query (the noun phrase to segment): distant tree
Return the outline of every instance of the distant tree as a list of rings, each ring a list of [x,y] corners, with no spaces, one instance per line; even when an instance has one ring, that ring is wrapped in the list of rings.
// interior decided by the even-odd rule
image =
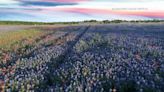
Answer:
[[[108,20],[103,20],[102,22],[106,24],[106,23],[110,23],[110,21]]]
[[[96,20],[86,20],[83,22],[99,22]]]
[[[121,20],[114,20],[110,22],[114,23],[120,23],[124,21]]]

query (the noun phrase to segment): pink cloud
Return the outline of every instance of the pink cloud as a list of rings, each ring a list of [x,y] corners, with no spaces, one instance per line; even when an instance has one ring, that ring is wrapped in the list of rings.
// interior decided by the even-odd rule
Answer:
[[[143,11],[128,11],[124,10],[126,11],[122,10],[120,11],[116,11],[109,9],[101,9],[87,8],[55,8],[50,10],[60,11],[69,12],[73,12],[83,14],[98,14],[107,15],[114,14],[121,15],[125,15],[140,16],[147,17],[160,18],[164,18],[164,11],[145,11],[147,10]]]

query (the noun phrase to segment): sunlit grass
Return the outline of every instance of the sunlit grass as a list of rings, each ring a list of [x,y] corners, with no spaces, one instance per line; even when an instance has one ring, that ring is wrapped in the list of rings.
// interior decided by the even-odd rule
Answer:
[[[37,30],[33,29],[29,30],[24,30],[16,31],[4,32],[0,32],[0,48],[3,49],[9,49],[7,50],[12,49],[17,45],[18,46],[20,42],[25,41],[25,42],[30,44],[31,42],[31,45],[34,40],[35,39],[40,36],[44,34],[44,32],[42,31]]]

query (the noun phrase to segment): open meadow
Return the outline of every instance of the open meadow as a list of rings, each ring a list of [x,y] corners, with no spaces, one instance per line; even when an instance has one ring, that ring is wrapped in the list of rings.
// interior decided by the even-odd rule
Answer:
[[[90,24],[82,25],[55,25],[26,25],[22,26],[22,25],[17,26],[11,25],[1,25],[0,28],[0,92],[164,92],[164,23],[112,23],[108,24],[100,24],[88,25]]]

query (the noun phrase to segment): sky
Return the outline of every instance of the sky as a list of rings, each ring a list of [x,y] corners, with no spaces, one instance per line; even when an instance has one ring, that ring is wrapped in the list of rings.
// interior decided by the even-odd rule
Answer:
[[[124,20],[141,20],[160,19],[164,20],[164,0],[0,0],[0,20],[21,21],[26,21],[47,22],[63,22],[74,21],[95,20],[117,20],[115,19]]]

